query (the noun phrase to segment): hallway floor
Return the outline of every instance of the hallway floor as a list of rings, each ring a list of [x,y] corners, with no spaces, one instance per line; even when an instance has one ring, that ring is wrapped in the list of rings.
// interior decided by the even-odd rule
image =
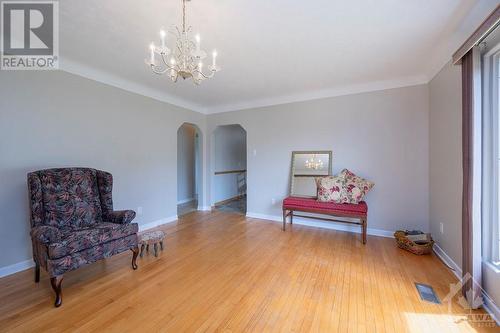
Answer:
[[[237,200],[234,200],[225,204],[218,206],[215,207],[215,210],[223,212],[227,212],[243,214],[244,215],[246,214],[247,200],[246,195]]]
[[[177,207],[177,213],[178,217],[185,215],[192,212],[197,211],[198,207],[198,203],[196,199],[192,201],[186,203],[180,204]]]

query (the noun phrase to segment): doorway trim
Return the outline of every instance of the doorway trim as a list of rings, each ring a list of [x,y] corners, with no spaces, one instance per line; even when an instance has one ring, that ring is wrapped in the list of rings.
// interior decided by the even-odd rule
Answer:
[[[210,146],[210,163],[209,168],[208,179],[210,183],[209,189],[210,204],[210,208],[213,209],[217,206],[228,202],[236,199],[236,197],[240,197],[240,195],[224,200],[216,202],[215,185],[215,180],[217,176],[225,174],[240,173],[245,172],[245,176],[246,186],[248,185],[248,162],[249,158],[248,147],[248,131],[242,124],[238,123],[231,123],[227,124],[219,124],[214,127],[211,131],[210,136],[211,145]],[[246,163],[245,168],[235,168],[235,170],[216,170],[216,142],[215,138],[216,132],[220,127],[239,126],[243,131],[245,135],[245,151]],[[246,199],[248,204],[248,188],[246,188],[245,193]],[[248,207],[246,207],[246,211],[248,211]]]
[[[205,189],[204,182],[205,177],[204,158],[204,137],[203,132],[197,124],[189,122],[183,122],[177,127],[176,138],[177,141],[176,150],[176,205],[182,204],[183,200],[179,201],[179,188],[179,175],[178,162],[177,158],[179,153],[179,141],[178,134],[182,127],[186,125],[191,126],[195,129],[195,134],[194,151],[195,157],[194,166],[195,170],[194,181],[194,191],[193,195],[196,195],[197,205],[196,210],[203,210],[203,204],[205,199],[204,190]],[[198,139],[198,145],[196,145],[196,136]]]

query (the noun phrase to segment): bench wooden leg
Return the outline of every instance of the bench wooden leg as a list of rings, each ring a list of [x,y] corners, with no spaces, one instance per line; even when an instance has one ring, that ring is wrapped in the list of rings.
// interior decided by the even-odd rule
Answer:
[[[365,218],[363,219],[362,220],[362,236],[363,244],[366,244],[367,240],[367,219]]]
[[[282,230],[285,231],[286,225],[286,219],[287,213],[286,209],[283,209],[283,225]]]

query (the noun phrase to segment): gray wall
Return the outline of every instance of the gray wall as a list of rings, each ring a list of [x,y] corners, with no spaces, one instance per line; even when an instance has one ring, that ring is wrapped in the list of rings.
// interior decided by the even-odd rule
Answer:
[[[461,204],[462,196],[462,153],[461,142],[462,138],[461,105],[461,66],[452,66],[449,62],[429,83],[430,116],[429,123],[429,151],[430,175],[429,179],[430,199],[430,209],[429,213],[430,229],[437,243],[460,268],[462,264]],[[443,233],[439,232],[441,222],[443,226]]]
[[[15,72],[1,71],[0,76],[0,237],[0,267],[20,262],[31,258],[31,245],[29,237],[28,206],[26,183],[27,172],[43,168],[73,166],[87,166],[110,171],[115,178],[114,199],[116,209],[143,207],[143,214],[137,217],[136,221],[142,224],[148,223],[176,215],[177,188],[176,166],[177,130],[182,123],[189,122],[204,128],[206,119],[204,115],[183,109],[63,72]]]
[[[225,171],[246,169],[246,132],[240,125],[229,125],[227,126],[221,126],[216,128],[213,135],[215,163],[215,171]],[[224,174],[214,176],[213,181],[213,203],[215,203],[238,196],[237,174]]]
[[[177,201],[180,203],[195,199],[196,191],[196,175],[195,164],[196,160],[195,155],[195,143],[196,129],[193,125],[187,124],[183,124],[179,129],[177,133]]]
[[[429,213],[430,229],[438,245],[454,262],[458,267],[462,268],[462,222],[461,218],[462,210],[462,141],[461,67],[448,63],[443,68],[429,83],[430,124],[429,129],[429,156],[430,174],[429,178],[430,200],[430,208]],[[500,276],[488,263],[483,262],[483,288],[493,300],[497,306],[500,302]],[[441,222],[443,226],[443,233],[441,233],[440,226]]]
[[[248,212],[277,217],[281,216],[281,200],[288,194],[291,157],[292,150],[333,150],[333,172],[347,168],[362,176],[374,181],[376,185],[366,198],[369,205],[369,228],[391,231],[402,228],[428,230],[429,194],[428,134],[429,110],[428,89],[426,85],[416,86],[303,102],[212,115],[208,117],[207,132],[212,134],[217,125],[240,124],[247,132]],[[209,146],[209,164],[208,177],[213,171],[213,147]]]
[[[5,241],[0,244],[0,267],[26,260],[31,257],[27,209],[26,172],[42,168],[64,166],[89,166],[111,171],[115,178],[114,196],[116,209],[143,207],[143,214],[137,217],[138,223],[145,224],[176,215],[177,189],[177,129],[185,122],[196,124],[202,131],[202,151],[211,153],[203,155],[202,206],[208,206],[215,198],[210,193],[215,167],[215,147],[207,142],[218,125],[241,124],[247,133],[248,212],[280,217],[282,198],[288,194],[291,150],[332,150],[334,173],[346,167],[376,183],[375,187],[368,195],[370,228],[390,231],[401,228],[416,228],[428,230],[429,175],[428,88],[424,85],[248,110],[206,116],[62,72],[3,72],[0,76],[0,180],[1,236]]]

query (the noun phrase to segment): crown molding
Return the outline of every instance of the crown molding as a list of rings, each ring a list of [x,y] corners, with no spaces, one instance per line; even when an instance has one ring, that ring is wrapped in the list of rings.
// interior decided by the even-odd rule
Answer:
[[[58,69],[63,71],[95,81],[99,82],[118,88],[163,102],[189,110],[204,114],[206,115],[205,108],[200,105],[184,99],[179,98],[167,93],[154,89],[145,86],[123,78],[105,71],[100,70],[66,58],[62,58]]]
[[[428,83],[428,79],[424,76],[414,76],[401,78],[393,80],[377,81],[320,90],[304,93],[289,95],[266,99],[250,100],[239,103],[222,105],[218,106],[204,107],[200,105],[145,86],[123,78],[105,71],[100,70],[66,58],[61,61],[59,70],[83,77],[147,97],[206,115],[211,114],[278,105],[346,95],[391,89],[424,84]]]
[[[302,93],[258,100],[250,100],[246,102],[209,107],[205,109],[206,114],[212,114],[264,107],[321,99],[370,92],[426,84],[430,81],[423,75],[415,76],[405,77],[392,80],[376,81],[338,87],[314,91],[306,93]]]

